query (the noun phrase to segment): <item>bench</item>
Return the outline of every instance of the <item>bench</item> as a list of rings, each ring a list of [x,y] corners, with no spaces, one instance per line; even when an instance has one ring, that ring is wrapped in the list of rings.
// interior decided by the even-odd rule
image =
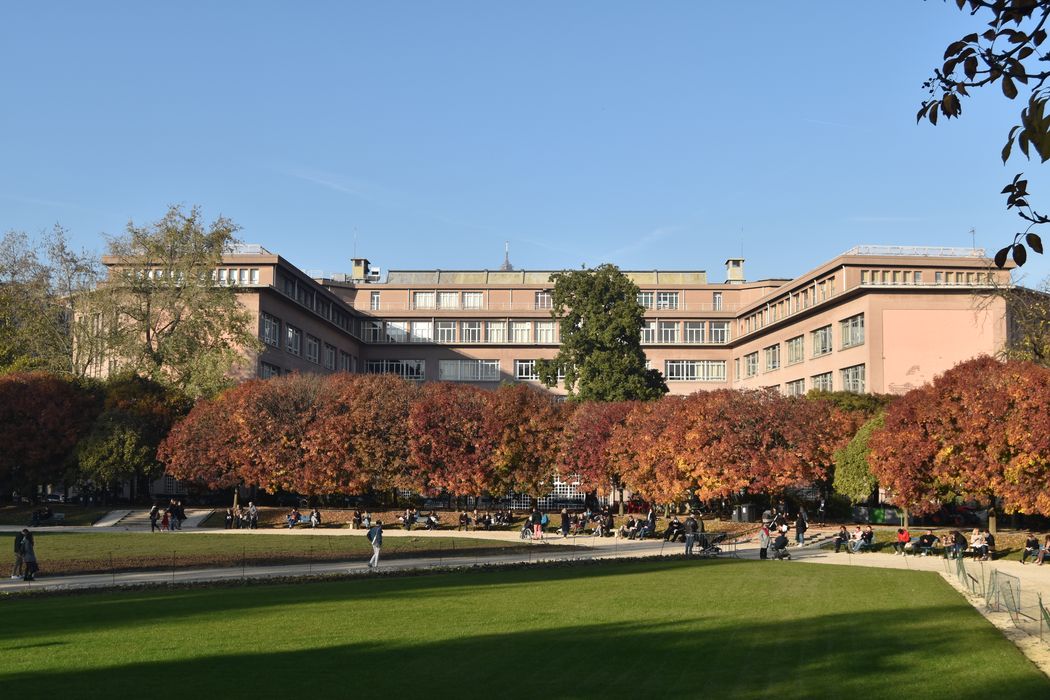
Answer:
[[[65,514],[63,513],[56,512],[51,514],[51,516],[45,519],[37,519],[34,514],[32,524],[35,527],[46,525],[59,525],[64,522]]]

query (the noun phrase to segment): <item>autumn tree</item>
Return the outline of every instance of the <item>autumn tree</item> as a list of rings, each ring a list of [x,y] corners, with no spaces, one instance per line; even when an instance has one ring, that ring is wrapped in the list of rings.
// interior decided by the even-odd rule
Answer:
[[[548,388],[557,385],[559,374],[564,374],[564,385],[570,397],[577,401],[616,401],[657,399],[668,391],[662,375],[656,370],[646,369],[646,356],[640,344],[644,310],[637,301],[638,287],[614,265],[606,264],[593,268],[553,274],[552,317],[560,323],[560,348],[554,360],[537,360],[537,374]]]
[[[595,491],[600,495],[606,495],[610,489],[619,489],[622,509],[622,480],[615,468],[610,449],[613,436],[618,427],[622,425],[633,406],[633,402],[608,402],[590,401],[576,404],[566,411],[559,454],[559,470],[564,478],[576,477],[581,489],[587,491]]]
[[[166,473],[180,480],[201,484],[210,489],[221,489],[245,484],[244,454],[241,448],[242,437],[236,416],[251,407],[244,401],[255,389],[246,384],[221,394],[215,398],[198,400],[189,413],[175,424],[158,448],[158,459],[165,465]]]
[[[970,91],[997,84],[1007,99],[1014,101],[1023,91],[1027,97],[1018,122],[1010,130],[1001,154],[1004,165],[1009,159],[1015,144],[1028,160],[1035,154],[1042,163],[1050,159],[1050,114],[1047,110],[1050,88],[1046,83],[1050,73],[1046,68],[1042,47],[1047,37],[1046,23],[1050,15],[1050,0],[953,0],[957,7],[985,21],[984,27],[951,43],[944,52],[943,63],[923,85],[930,93],[917,113],[917,120],[927,119],[936,126],[939,116],[948,119],[962,115],[962,99],[970,96]],[[1007,195],[1007,209],[1014,209],[1023,222],[1024,229],[1014,234],[1012,243],[999,250],[995,256],[995,264],[1002,269],[1010,256],[1018,266],[1026,263],[1027,249],[1042,254],[1042,240],[1032,229],[1050,222],[1050,216],[1035,210],[1031,204],[1027,181],[1020,172],[1007,184],[1002,193]]]
[[[0,483],[4,492],[10,493],[12,489],[23,490],[62,480],[73,466],[76,445],[86,433],[99,409],[97,396],[79,384],[49,373],[27,372],[0,376],[0,445]]]
[[[1050,368],[1050,279],[1046,279],[1038,290],[1015,286],[998,290],[998,296],[1004,299],[1006,306],[1007,332],[1007,342],[1001,354],[1003,359],[1032,362]]]
[[[488,406],[485,434],[495,436],[496,447],[490,458],[492,482],[489,492],[500,495],[515,492],[537,497],[551,490],[552,481],[557,472],[563,410],[554,403],[553,397],[523,384],[505,384],[486,395]]]
[[[198,207],[187,212],[173,205],[161,220],[141,227],[129,222],[125,235],[110,240],[106,262],[111,268],[110,279],[96,295],[97,304],[104,308],[106,347],[122,368],[158,382],[171,385],[193,397],[212,395],[231,384],[231,372],[243,358],[243,352],[262,348],[251,325],[252,315],[238,303],[236,288],[219,284],[214,273],[226,251],[236,242],[237,225],[222,216],[207,225]]]

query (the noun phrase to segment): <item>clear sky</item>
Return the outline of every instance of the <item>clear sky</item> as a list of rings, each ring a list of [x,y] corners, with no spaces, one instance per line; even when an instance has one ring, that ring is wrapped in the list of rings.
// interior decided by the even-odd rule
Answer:
[[[924,81],[949,43],[980,24],[943,2],[453,2],[11,2],[4,6],[0,41],[0,228],[34,233],[60,222],[83,247],[102,249],[102,234],[159,218],[169,203],[200,204],[208,216],[224,213],[243,226],[242,237],[281,254],[305,270],[347,271],[354,250],[385,268],[496,268],[507,240],[515,266],[544,269],[611,262],[630,269],[706,269],[721,282],[724,258],[744,253],[747,278],[795,276],[857,244],[970,245],[972,227],[978,244],[995,252],[1018,227],[998,191],[1017,171],[1041,169],[1018,159],[1003,167],[998,154],[1021,107],[990,91],[965,101],[963,119],[933,127],[914,123]],[[1037,256],[1024,268],[1030,284],[1050,275],[1050,256]],[[1050,177],[1031,178],[1037,199],[1050,210]]]

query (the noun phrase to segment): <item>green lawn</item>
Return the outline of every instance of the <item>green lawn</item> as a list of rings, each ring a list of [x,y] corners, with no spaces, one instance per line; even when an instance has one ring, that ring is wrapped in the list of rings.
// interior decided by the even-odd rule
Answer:
[[[62,513],[65,517],[60,521],[56,520],[49,523],[54,525],[83,526],[91,525],[115,508],[98,507],[59,503],[48,504],[54,513]],[[30,526],[33,511],[40,509],[42,505],[33,506],[25,505],[14,506],[10,505],[0,506],[0,525],[11,525]]]
[[[1050,681],[938,577],[929,573],[767,562],[690,562],[666,560],[581,566],[273,585],[15,598],[0,603],[0,685],[6,697],[126,698],[173,688],[185,697],[505,697],[906,698],[1050,698]]]
[[[104,573],[119,571],[172,568],[173,560],[177,568],[299,563],[367,559],[372,552],[362,530],[359,535],[349,536],[207,533],[163,533],[129,532],[71,533],[34,530],[36,553],[40,562],[41,574]],[[531,546],[527,543],[444,537],[406,537],[385,537],[382,557],[387,559],[400,557],[500,553]],[[0,571],[8,572],[13,561],[13,533],[4,533],[0,550]],[[531,545],[547,549],[548,545]]]

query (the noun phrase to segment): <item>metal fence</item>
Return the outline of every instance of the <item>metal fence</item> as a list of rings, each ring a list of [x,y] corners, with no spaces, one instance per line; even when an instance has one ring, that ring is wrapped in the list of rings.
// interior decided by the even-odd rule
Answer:
[[[992,612],[1004,612],[1009,615],[1014,626],[1032,636],[1037,636],[1050,645],[1050,610],[1044,607],[1041,594],[1023,585],[1019,577],[1002,571],[993,563],[961,558],[945,559],[946,572],[953,576],[973,595],[983,599],[985,609]]]

